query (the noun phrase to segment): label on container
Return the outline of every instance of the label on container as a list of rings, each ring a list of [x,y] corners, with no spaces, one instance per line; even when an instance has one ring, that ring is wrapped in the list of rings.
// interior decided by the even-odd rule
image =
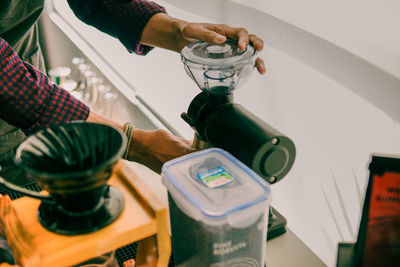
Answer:
[[[197,176],[207,187],[212,188],[220,187],[233,181],[234,179],[224,168],[220,167],[216,167],[216,168],[206,171],[207,172],[198,173]]]

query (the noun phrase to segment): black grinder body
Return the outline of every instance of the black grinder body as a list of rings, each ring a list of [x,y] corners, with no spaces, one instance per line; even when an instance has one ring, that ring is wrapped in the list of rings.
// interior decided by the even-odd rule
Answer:
[[[195,97],[190,104],[187,113],[182,113],[181,117],[192,127],[197,138],[213,147],[219,147],[229,152],[269,182],[274,183],[283,178],[289,171],[293,165],[296,153],[294,143],[287,137],[263,121],[239,104],[233,103],[233,94],[221,94],[202,92]]]

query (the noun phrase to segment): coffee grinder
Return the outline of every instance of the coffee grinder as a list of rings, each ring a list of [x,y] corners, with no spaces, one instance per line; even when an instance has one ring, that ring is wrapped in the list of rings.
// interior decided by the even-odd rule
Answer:
[[[202,41],[192,43],[183,48],[181,52],[181,58],[186,72],[202,91],[191,102],[187,111],[181,114],[182,119],[189,124],[195,133],[193,146],[200,149],[211,147],[221,148],[229,152],[253,170],[259,175],[272,184],[282,179],[290,171],[295,159],[295,147],[292,140],[263,121],[239,104],[234,103],[233,92],[249,79],[254,69],[257,56],[257,52],[251,44],[244,50],[240,50],[236,40],[229,39],[223,44],[213,44]],[[268,240],[286,232],[286,219],[271,207],[269,213]]]

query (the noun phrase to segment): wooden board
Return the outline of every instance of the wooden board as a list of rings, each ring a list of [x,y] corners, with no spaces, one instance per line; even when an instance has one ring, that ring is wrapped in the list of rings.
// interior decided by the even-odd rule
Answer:
[[[150,189],[122,159],[108,183],[120,190],[125,200],[124,210],[117,220],[110,225],[98,231],[92,233],[73,236],[63,236],[46,230],[37,219],[37,211],[41,201],[27,197],[20,198],[11,202],[11,206],[16,212],[20,226],[16,227],[15,218],[7,233],[7,237],[11,246],[15,252],[17,260],[24,266],[38,266],[42,267],[51,266],[70,266],[114,250],[135,241],[146,240],[151,236],[156,235],[157,255],[156,266],[168,266],[171,249],[170,238],[168,230],[167,208]],[[143,254],[148,246],[144,246]]]

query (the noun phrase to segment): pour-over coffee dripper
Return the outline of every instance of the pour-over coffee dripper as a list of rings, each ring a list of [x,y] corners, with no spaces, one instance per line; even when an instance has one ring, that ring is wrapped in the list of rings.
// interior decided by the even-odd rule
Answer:
[[[126,146],[126,137],[121,131],[110,126],[96,123],[80,122],[72,122],[55,125],[37,132],[26,139],[17,149],[15,159],[16,164],[24,170],[29,178],[36,182],[50,194],[48,196],[23,189],[2,180],[2,184],[14,191],[42,200],[38,212],[38,218],[40,222],[46,229],[60,234],[71,235],[93,232],[108,225],[118,218],[124,206],[124,200],[122,194],[114,187],[107,185],[107,181],[110,177],[118,160],[120,160]]]
[[[201,41],[187,45],[181,52],[181,58],[187,73],[196,83],[202,91],[191,102],[187,112],[181,114],[182,118],[191,126],[195,133],[193,146],[200,149],[211,147],[221,148],[229,152],[270,183],[275,183],[285,177],[293,165],[295,157],[295,147],[293,142],[287,137],[260,119],[240,105],[233,102],[233,92],[249,79],[254,70],[257,56],[257,52],[251,44],[243,51],[238,48],[237,41],[229,39],[223,44],[213,44]],[[268,232],[269,239],[279,235],[285,232],[286,219],[271,207],[270,214]]]

